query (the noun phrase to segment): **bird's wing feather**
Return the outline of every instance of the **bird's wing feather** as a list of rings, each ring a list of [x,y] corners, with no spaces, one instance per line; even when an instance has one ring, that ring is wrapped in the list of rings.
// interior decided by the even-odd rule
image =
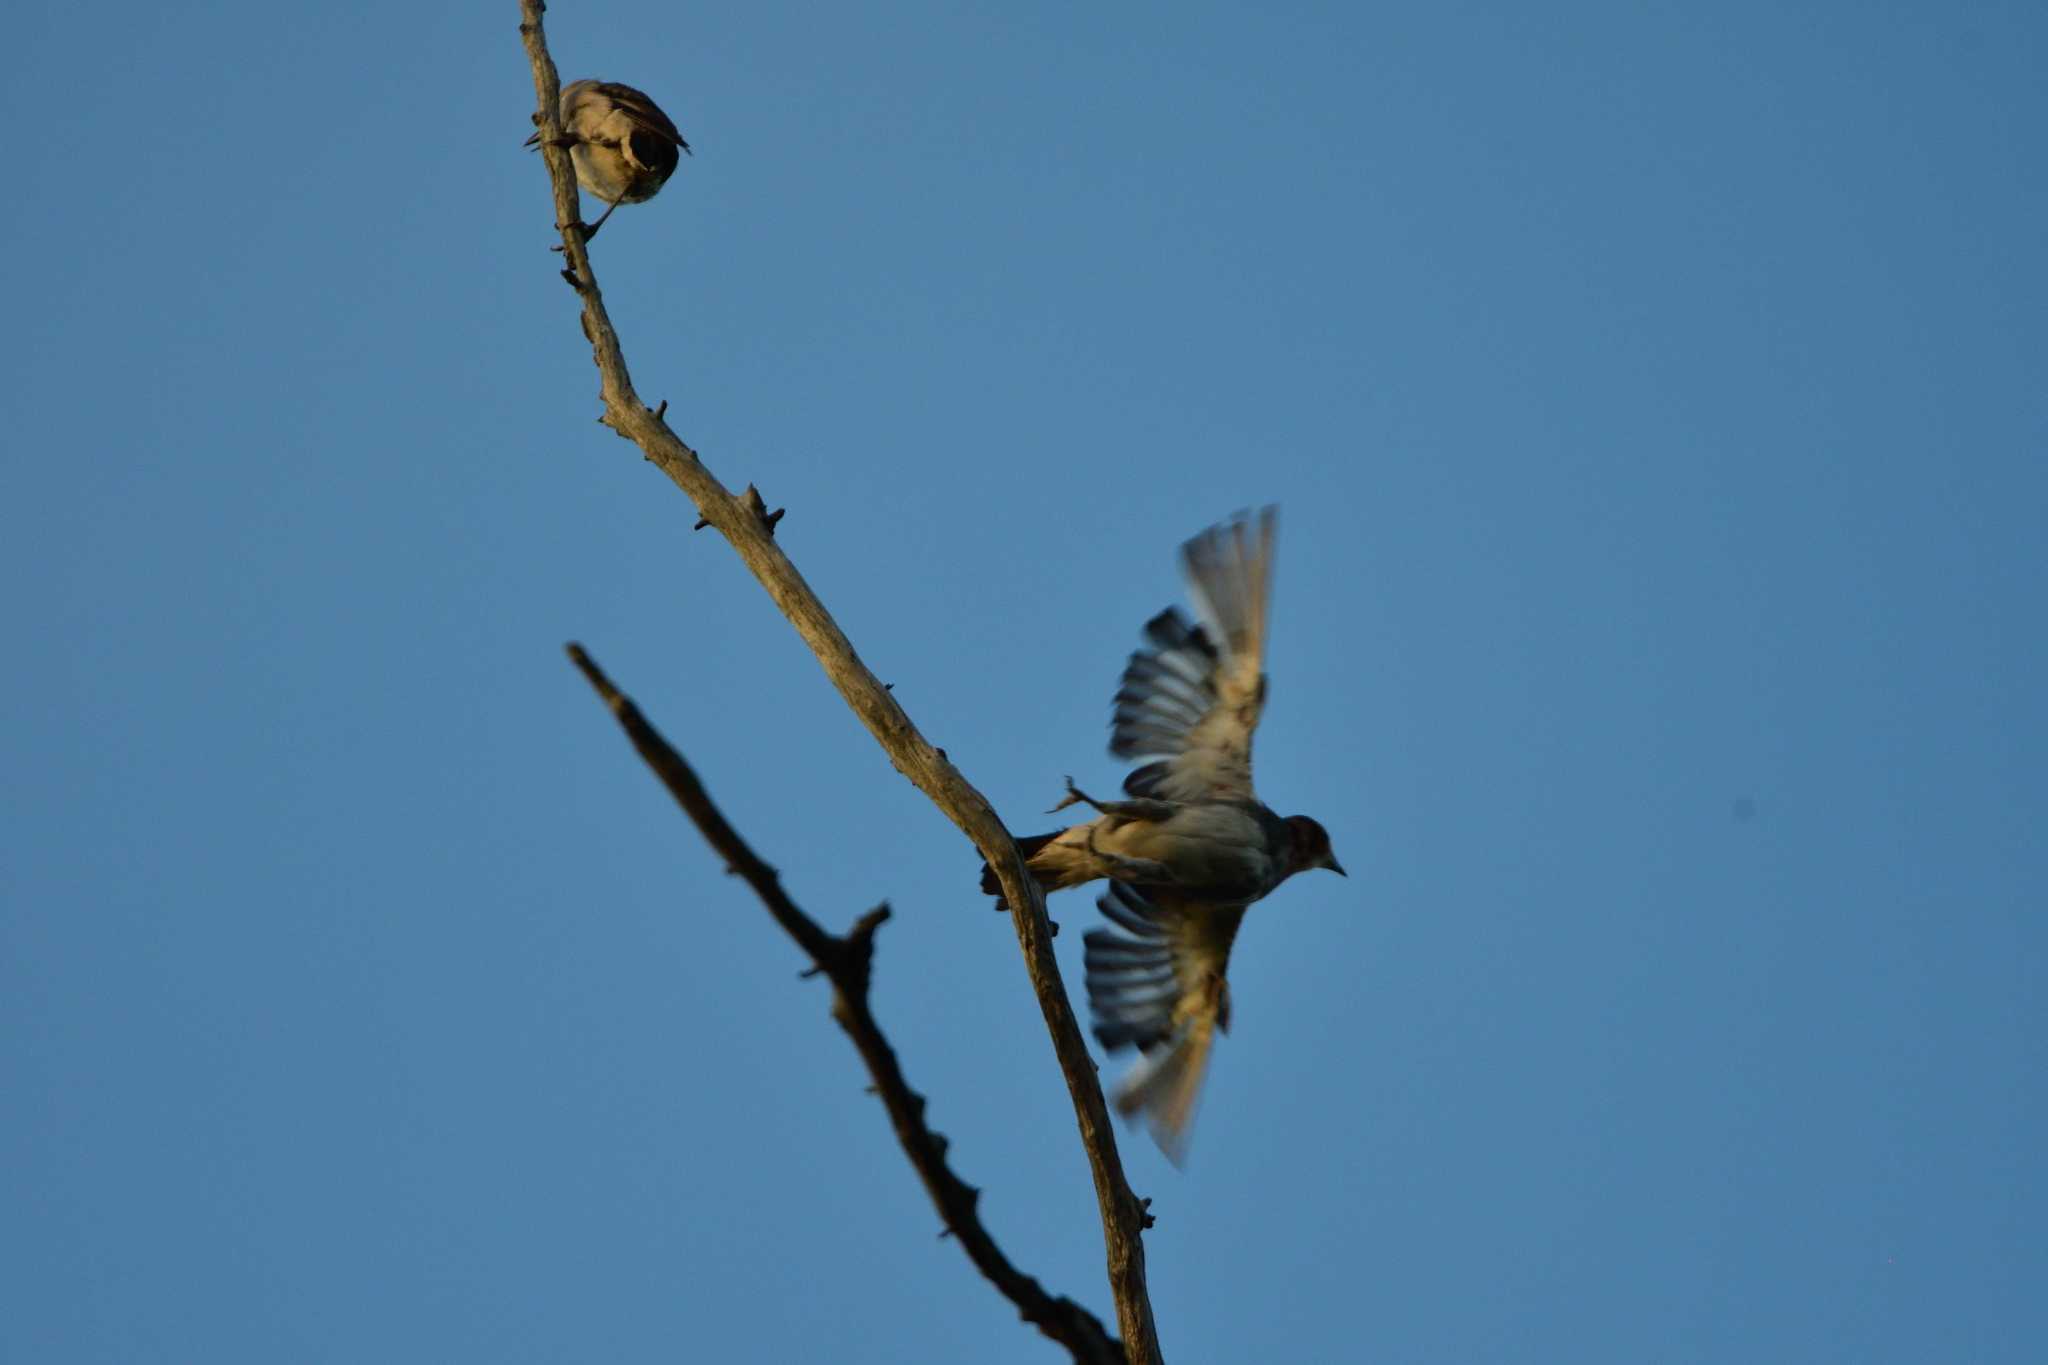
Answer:
[[[1163,611],[1145,626],[1146,645],[1132,655],[1117,692],[1110,752],[1125,759],[1152,759],[1128,775],[1123,788],[1130,795],[1177,801],[1232,799],[1255,800],[1251,774],[1251,742],[1265,699],[1264,653],[1276,522],[1275,509],[1268,507],[1253,517],[1243,515],[1198,535],[1182,547],[1183,568],[1203,623],[1191,626],[1176,608]]]
[[[1214,1035],[1229,1026],[1229,999],[1225,975],[1230,951],[1246,906],[1204,904],[1159,888],[1143,891],[1119,881],[1097,901],[1103,914],[1130,937],[1099,928],[1085,934],[1086,981],[1096,1036],[1110,1050],[1135,1045],[1144,1055],[1116,1091],[1115,1104],[1128,1118],[1143,1113],[1157,1143],[1177,1164],[1184,1154]]]
[[[633,87],[613,82],[588,82],[588,89],[593,93],[607,98],[615,107],[624,112],[640,127],[665,139],[686,153],[690,150],[689,145],[668,117],[651,98]]]

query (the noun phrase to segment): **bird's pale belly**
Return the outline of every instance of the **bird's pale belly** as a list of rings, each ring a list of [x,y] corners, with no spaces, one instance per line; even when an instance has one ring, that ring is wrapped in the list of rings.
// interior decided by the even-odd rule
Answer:
[[[606,202],[638,203],[648,199],[660,186],[661,180],[631,165],[614,148],[584,145],[573,148],[572,159],[581,187]]]

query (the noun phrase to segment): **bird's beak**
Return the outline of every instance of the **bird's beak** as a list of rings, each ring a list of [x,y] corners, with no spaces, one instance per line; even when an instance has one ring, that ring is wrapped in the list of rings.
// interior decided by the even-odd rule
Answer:
[[[1348,874],[1332,854],[1326,854],[1321,865],[1348,879]]]

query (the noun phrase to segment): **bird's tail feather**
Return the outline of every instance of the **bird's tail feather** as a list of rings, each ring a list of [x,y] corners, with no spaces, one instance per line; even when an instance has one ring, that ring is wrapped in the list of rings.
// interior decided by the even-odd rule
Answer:
[[[1207,1067],[1213,1032],[1207,1021],[1191,1021],[1162,1046],[1144,1055],[1117,1086],[1112,1102],[1128,1121],[1142,1115],[1154,1140],[1176,1167],[1183,1164]]]
[[[1059,831],[1046,834],[1018,837],[1014,840],[1023,856],[1027,861],[1058,837]],[[988,863],[981,864],[980,887],[985,894],[1000,896],[1001,888],[994,872]],[[1045,885],[1045,877],[1035,874],[1041,885]]]

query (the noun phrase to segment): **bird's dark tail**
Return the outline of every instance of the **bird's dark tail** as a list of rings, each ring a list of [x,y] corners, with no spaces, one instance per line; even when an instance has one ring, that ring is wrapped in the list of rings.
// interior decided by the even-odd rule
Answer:
[[[1058,836],[1057,832],[1032,836],[1018,837],[1014,840],[1027,861]],[[986,894],[1000,897],[1001,888],[991,867],[985,862],[981,865],[980,888]],[[999,904],[998,909],[1004,908]]]

